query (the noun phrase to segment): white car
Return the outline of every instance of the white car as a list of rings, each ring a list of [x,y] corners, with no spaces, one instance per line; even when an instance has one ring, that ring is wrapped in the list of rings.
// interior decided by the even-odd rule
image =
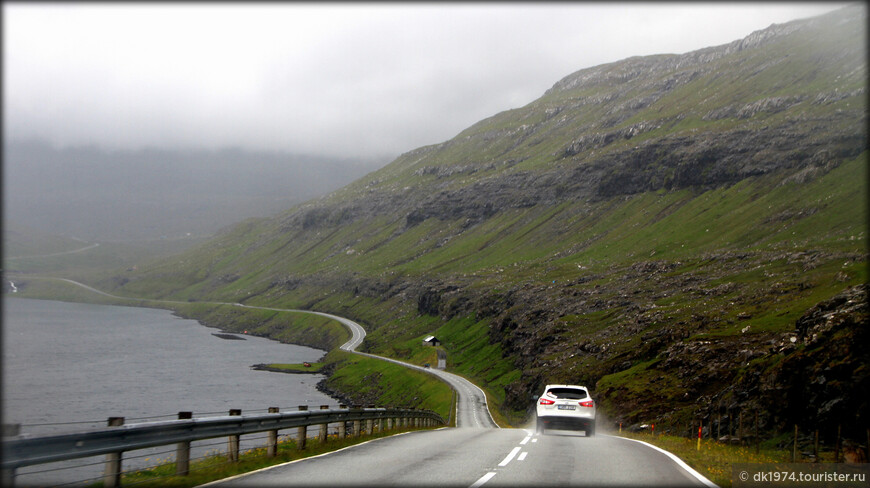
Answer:
[[[595,429],[596,411],[594,402],[590,396],[586,387],[574,385],[546,385],[543,394],[538,398],[536,408],[536,431],[543,434],[546,429],[560,429],[583,430],[588,438],[595,435]]]

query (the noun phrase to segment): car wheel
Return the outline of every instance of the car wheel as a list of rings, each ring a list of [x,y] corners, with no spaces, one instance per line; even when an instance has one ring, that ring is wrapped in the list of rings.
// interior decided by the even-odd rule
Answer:
[[[592,437],[595,436],[595,425],[596,424],[592,423],[587,426],[586,434],[584,434],[588,437]]]
[[[539,434],[543,434],[544,430],[544,426],[542,421],[540,420],[542,419],[537,419],[536,422],[536,433]]]

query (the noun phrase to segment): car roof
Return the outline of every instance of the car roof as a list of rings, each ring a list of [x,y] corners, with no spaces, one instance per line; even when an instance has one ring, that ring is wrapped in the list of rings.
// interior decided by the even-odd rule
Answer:
[[[558,387],[561,388],[573,388],[586,390],[588,389],[584,386],[577,385],[557,384],[551,384],[545,386],[545,390],[549,390],[549,389]]]

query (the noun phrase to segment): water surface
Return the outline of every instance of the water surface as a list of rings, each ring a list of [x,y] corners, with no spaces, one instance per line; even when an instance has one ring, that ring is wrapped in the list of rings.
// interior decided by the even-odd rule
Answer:
[[[242,409],[244,413],[261,413],[272,407],[294,409],[300,405],[315,406],[338,403],[315,388],[322,375],[294,375],[250,370],[250,366],[259,363],[296,363],[317,361],[325,351],[246,335],[244,340],[228,340],[213,336],[219,330],[202,326],[197,321],[178,318],[166,310],[85,304],[3,297],[3,355],[2,380],[3,422],[23,424],[22,431],[28,435],[85,430],[104,425],[108,417],[125,417],[127,423],[175,418],[180,411],[192,411],[197,416],[208,413],[225,414],[231,409]]]

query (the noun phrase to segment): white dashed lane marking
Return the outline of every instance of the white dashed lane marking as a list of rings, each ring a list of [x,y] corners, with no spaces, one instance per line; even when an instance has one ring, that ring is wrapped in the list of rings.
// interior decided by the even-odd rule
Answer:
[[[496,475],[496,472],[488,472],[474,483],[475,484],[470,485],[470,488],[477,488],[481,486],[491,479],[493,477]]]
[[[521,447],[516,445],[510,452],[499,464],[498,467],[505,467],[515,458],[519,461],[524,461],[528,455],[528,451],[521,452]],[[479,488],[493,478],[497,473],[497,471],[489,471],[468,488]],[[518,444],[522,445],[526,445],[529,441],[536,442],[537,438],[533,438],[534,433],[527,430],[527,436]]]
[[[520,450],[522,448],[518,447],[515,447],[507,456],[498,466],[503,467],[510,463]]]

